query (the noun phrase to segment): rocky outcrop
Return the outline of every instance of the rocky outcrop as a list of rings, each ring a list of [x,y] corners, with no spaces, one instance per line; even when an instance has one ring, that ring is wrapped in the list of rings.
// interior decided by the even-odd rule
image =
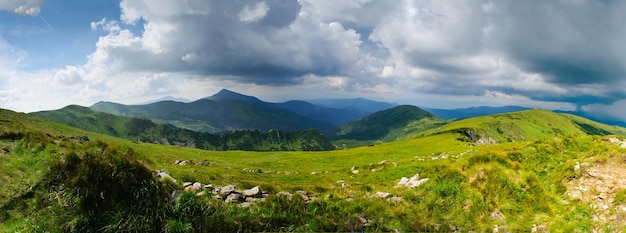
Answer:
[[[420,179],[419,174],[418,172],[417,174],[410,178],[402,177],[398,183],[397,183],[396,187],[402,187],[415,188],[419,186],[428,181],[428,178],[426,178]]]

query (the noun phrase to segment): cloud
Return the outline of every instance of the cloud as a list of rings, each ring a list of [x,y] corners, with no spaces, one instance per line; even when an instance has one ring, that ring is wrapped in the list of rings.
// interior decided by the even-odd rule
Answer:
[[[227,76],[242,82],[249,82],[261,84],[282,85],[293,83],[296,77],[308,74],[325,75],[338,75],[348,73],[362,56],[359,47],[361,43],[359,34],[354,30],[344,27],[340,22],[322,22],[314,12],[307,11],[297,0],[281,1],[260,1],[210,2],[194,0],[184,2],[161,0],[157,2],[144,0],[125,0],[121,2],[122,12],[122,23],[108,20],[92,23],[92,28],[105,30],[109,34],[101,37],[97,44],[97,49],[92,56],[110,64],[112,69],[128,71],[181,72],[208,76]],[[131,24],[143,22],[144,33],[137,35],[125,29],[123,24]]]
[[[373,30],[369,38],[390,51],[389,63],[395,66],[394,75],[421,84],[414,90],[421,92],[455,95],[478,95],[484,91],[497,91],[528,96],[532,99],[546,101],[563,101],[584,104],[594,101],[610,102],[623,96],[624,80],[626,76],[626,44],[618,42],[626,39],[626,29],[621,24],[625,19],[626,3],[618,1],[552,1],[546,2],[524,1],[420,1],[404,0],[402,9],[379,17],[372,25]],[[357,17],[357,14],[345,18]]]
[[[34,16],[40,13],[40,6],[43,4],[44,0],[4,0],[0,2],[0,10],[3,10],[13,12],[17,14],[23,15]]]

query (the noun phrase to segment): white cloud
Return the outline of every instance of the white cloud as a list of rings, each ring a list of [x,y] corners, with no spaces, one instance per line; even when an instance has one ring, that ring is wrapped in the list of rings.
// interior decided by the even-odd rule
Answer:
[[[2,0],[0,3],[0,10],[10,11],[22,15],[34,16],[40,13],[40,6],[43,4],[44,0]]]
[[[265,2],[260,2],[253,6],[249,5],[245,5],[245,7],[239,12],[238,16],[240,21],[245,23],[249,23],[258,21],[264,18],[268,12],[269,8]]]

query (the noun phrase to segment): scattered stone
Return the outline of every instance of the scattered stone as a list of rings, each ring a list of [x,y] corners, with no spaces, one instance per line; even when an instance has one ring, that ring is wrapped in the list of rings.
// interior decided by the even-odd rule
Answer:
[[[227,196],[232,193],[236,190],[234,185],[228,185],[223,187],[219,190],[219,194],[223,196]]]
[[[244,201],[245,200],[241,194],[236,192],[232,192],[226,197],[225,202],[232,203],[240,203]]]
[[[186,191],[190,191],[201,192],[203,188],[202,184],[198,182],[196,182],[192,184],[184,187],[185,192]],[[185,183],[189,183],[191,182],[187,182]]]
[[[192,160],[176,160],[175,163],[177,165],[182,165],[180,166],[189,165],[193,165],[194,163],[194,161]]]
[[[376,172],[382,170],[382,168],[375,168],[370,170],[372,171],[370,172]]]
[[[387,160],[383,160],[377,164],[382,165],[384,165],[389,163],[389,161]]]
[[[178,181],[172,177],[168,174],[167,170],[163,169],[157,171],[157,177],[161,178],[162,179],[166,179],[172,181],[174,183],[175,183]]]
[[[193,185],[193,182],[184,182],[183,185],[184,190],[185,189],[190,186]]]
[[[395,202],[401,202],[403,200],[402,197],[392,197],[388,200],[390,201]]]
[[[419,174],[417,174],[410,178],[402,177],[396,186],[399,187],[405,186],[406,187],[411,188],[415,188],[428,181],[428,178],[419,179]]]
[[[203,188],[203,189],[207,190],[212,191],[214,190],[214,186],[211,184],[206,184],[208,185],[204,185]]]
[[[352,170],[351,172],[354,174],[358,174],[359,172],[359,170]]]
[[[377,192],[376,191],[375,196],[377,196],[383,199],[389,199],[391,196],[391,194],[387,192],[379,192],[381,191]]]
[[[409,181],[409,179],[410,178],[402,177],[399,182],[398,182],[396,186],[406,186],[406,185]]]
[[[346,183],[342,183],[342,188],[346,188],[350,187],[350,185]]]
[[[262,193],[263,194],[259,186],[257,186],[250,189],[243,190],[242,194],[243,194],[244,197],[253,197],[255,198],[262,197]]]

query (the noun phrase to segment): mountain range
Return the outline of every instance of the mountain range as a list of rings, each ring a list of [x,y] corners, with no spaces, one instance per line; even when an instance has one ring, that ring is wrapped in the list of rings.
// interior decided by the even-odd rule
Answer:
[[[279,103],[266,102],[254,97],[223,89],[214,95],[194,101],[181,102],[172,100],[163,100],[141,105],[126,105],[109,102],[100,102],[89,107],[69,106],[60,110],[37,112],[31,114],[41,117],[77,127],[128,139],[179,145],[189,144],[199,148],[270,150],[292,148],[299,150],[307,148],[327,149],[331,148],[328,143],[314,137],[310,139],[297,138],[293,142],[310,140],[306,143],[296,143],[289,146],[266,143],[261,139],[253,146],[232,142],[240,139],[230,138],[219,143],[212,139],[210,145],[202,145],[209,135],[236,135],[228,132],[240,130],[256,131],[266,133],[270,130],[303,132],[307,130],[315,129],[324,134],[328,139],[351,145],[364,145],[379,141],[391,141],[413,137],[419,132],[443,125],[449,121],[456,121],[473,117],[528,110],[527,108],[517,106],[460,108],[451,110],[431,108],[421,109],[419,107],[374,101],[361,98],[349,99],[322,99],[305,101],[295,100]],[[139,127],[131,124],[148,120],[153,127],[139,130],[132,130]],[[593,116],[584,112],[562,112],[597,120]],[[615,125],[625,125],[618,121],[598,121]],[[300,136],[309,134],[293,133]],[[162,99],[175,99],[170,96]],[[149,128],[155,131],[145,132]]]

